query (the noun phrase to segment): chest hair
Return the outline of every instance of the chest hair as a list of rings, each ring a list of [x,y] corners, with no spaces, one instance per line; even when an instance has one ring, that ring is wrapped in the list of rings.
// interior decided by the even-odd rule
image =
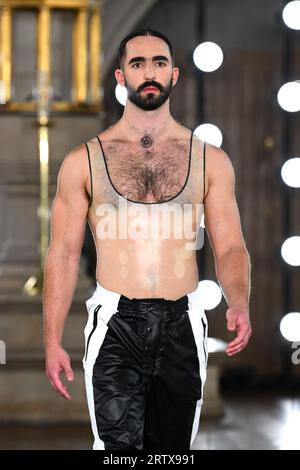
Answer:
[[[174,143],[156,150],[151,149],[143,150],[136,146],[121,145],[117,143],[109,143],[104,149],[109,174],[114,186],[118,192],[132,200],[141,202],[150,200],[161,201],[167,200],[176,196],[181,190],[185,183],[188,171],[189,163],[189,143]]]

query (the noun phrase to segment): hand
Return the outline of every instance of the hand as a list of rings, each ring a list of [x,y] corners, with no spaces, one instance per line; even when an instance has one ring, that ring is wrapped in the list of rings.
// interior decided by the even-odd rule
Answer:
[[[229,307],[226,313],[227,323],[227,329],[230,331],[237,331],[237,335],[235,339],[228,343],[226,351],[227,355],[230,356],[238,353],[243,350],[246,346],[251,336],[252,332],[249,316],[249,313],[247,309],[243,307]]]
[[[71,381],[75,378],[70,364],[70,358],[66,351],[59,345],[52,345],[46,347],[46,372],[49,379],[54,390],[61,394],[65,398],[69,400],[72,399],[67,389],[64,385],[60,379],[60,373],[63,369],[66,376],[69,381]]]

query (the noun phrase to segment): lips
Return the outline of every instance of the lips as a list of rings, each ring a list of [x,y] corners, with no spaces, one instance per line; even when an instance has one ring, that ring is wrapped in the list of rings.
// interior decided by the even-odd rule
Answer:
[[[149,92],[153,91],[157,91],[157,88],[152,86],[150,87],[143,88],[145,89],[142,91],[151,91]]]

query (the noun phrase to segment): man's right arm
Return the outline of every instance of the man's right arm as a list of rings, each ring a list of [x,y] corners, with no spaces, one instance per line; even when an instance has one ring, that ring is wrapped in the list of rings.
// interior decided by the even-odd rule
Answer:
[[[69,381],[74,379],[68,354],[62,347],[62,340],[64,324],[71,305],[77,281],[80,257],[84,237],[89,200],[86,190],[87,167],[86,162],[85,147],[82,145],[71,151],[65,158],[59,171],[57,189],[52,208],[51,223],[51,238],[44,266],[44,291],[43,295],[44,313],[44,338],[46,365],[46,371],[53,388],[67,399],[71,398],[66,388],[61,381],[59,374],[63,369]]]

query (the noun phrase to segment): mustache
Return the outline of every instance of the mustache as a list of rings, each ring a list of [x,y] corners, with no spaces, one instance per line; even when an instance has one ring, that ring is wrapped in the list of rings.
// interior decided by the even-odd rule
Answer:
[[[139,92],[148,87],[152,87],[151,86],[155,87],[161,91],[163,91],[163,90],[160,84],[159,84],[155,82],[146,82],[138,88],[138,92]]]

